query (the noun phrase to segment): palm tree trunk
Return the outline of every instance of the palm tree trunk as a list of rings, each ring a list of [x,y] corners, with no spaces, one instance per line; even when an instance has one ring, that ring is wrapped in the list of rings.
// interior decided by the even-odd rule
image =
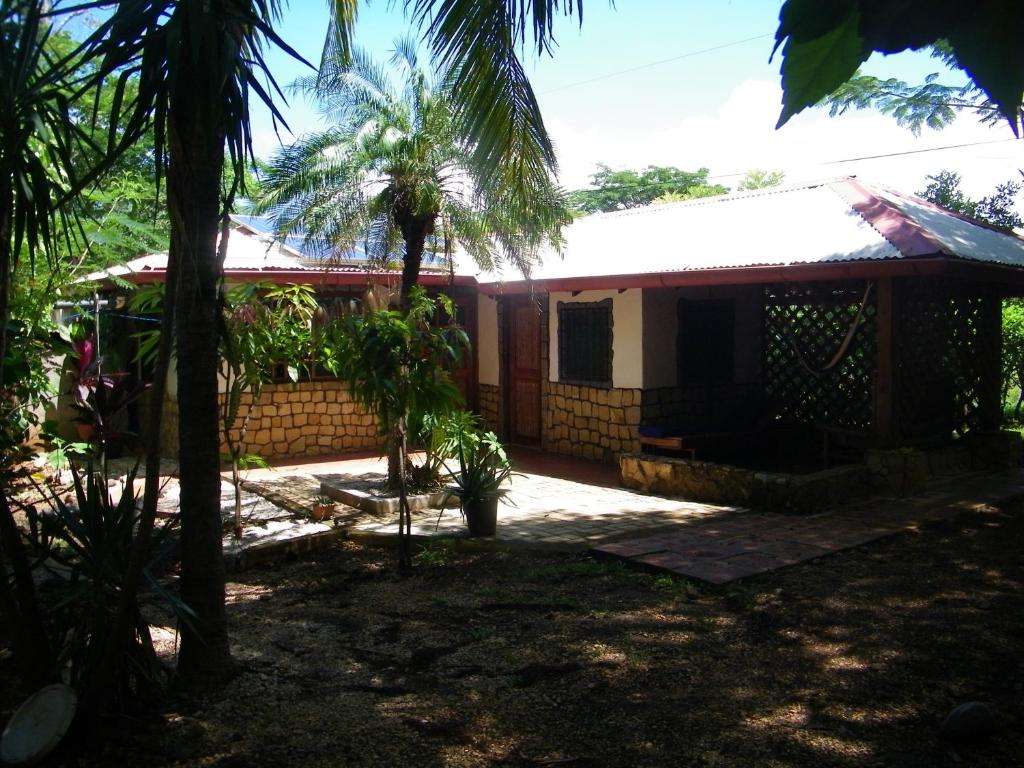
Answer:
[[[220,682],[230,673],[231,661],[225,610],[225,572],[222,549],[218,404],[218,323],[221,265],[216,254],[220,215],[220,184],[224,157],[225,133],[217,83],[210,82],[216,51],[204,51],[197,61],[182,55],[178,89],[171,97],[169,128],[168,200],[172,226],[171,248],[178,260],[179,270],[175,317],[179,403],[179,464],[181,495],[181,598],[195,614],[193,622],[184,624],[178,670],[179,680],[187,686]]]
[[[398,218],[406,249],[403,260],[400,297],[402,311],[407,312],[411,306],[409,300],[412,289],[417,285],[426,237],[435,217],[414,217],[410,214],[399,214]],[[402,448],[402,424],[408,421],[409,414],[405,413],[395,420],[388,442],[388,477],[387,482],[390,487],[404,487],[405,457]]]
[[[434,216],[426,217],[415,217],[411,216],[399,216],[399,223],[405,245],[401,283],[401,304],[403,311],[407,311],[409,307],[409,298],[412,288],[417,285],[427,235],[433,225]]]

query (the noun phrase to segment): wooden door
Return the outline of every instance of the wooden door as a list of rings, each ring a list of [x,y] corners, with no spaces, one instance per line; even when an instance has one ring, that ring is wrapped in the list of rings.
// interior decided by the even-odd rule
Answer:
[[[541,328],[539,310],[534,297],[509,297],[507,306],[508,374],[509,385],[506,390],[509,419],[509,439],[513,444],[538,445],[541,440],[541,371],[540,340]]]
[[[475,296],[470,299],[463,297],[456,299],[455,307],[456,313],[455,322],[465,330],[470,340],[470,349],[466,351],[460,365],[450,370],[453,381],[459,389],[463,397],[463,407],[468,410],[474,411],[478,408],[477,388],[477,366],[475,360],[475,350],[477,342],[477,318]]]

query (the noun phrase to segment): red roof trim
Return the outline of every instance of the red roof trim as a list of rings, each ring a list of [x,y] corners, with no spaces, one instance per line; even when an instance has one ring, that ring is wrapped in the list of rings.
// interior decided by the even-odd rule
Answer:
[[[676,287],[753,284],[895,277],[942,274],[948,270],[951,260],[944,257],[895,260],[837,261],[813,264],[800,264],[785,266],[763,266],[586,277],[575,277],[512,281],[500,283],[483,283],[479,285],[480,292],[487,295],[526,293],[537,291],[609,290],[635,288],[672,288]]]
[[[398,285],[400,278],[399,272],[370,272],[361,269],[348,271],[325,271],[280,269],[234,270],[229,269],[224,272],[225,279],[236,282],[284,282],[319,285],[364,285],[391,281]],[[419,283],[427,286],[464,285],[476,285],[475,277],[467,275],[452,275],[445,273],[420,273]],[[166,270],[149,268],[144,271],[121,275],[122,278],[137,283],[156,283],[164,280]]]
[[[896,207],[877,197],[853,178],[840,182],[829,184],[830,188],[841,197],[877,231],[906,257],[949,255],[939,241],[935,239],[925,230]]]

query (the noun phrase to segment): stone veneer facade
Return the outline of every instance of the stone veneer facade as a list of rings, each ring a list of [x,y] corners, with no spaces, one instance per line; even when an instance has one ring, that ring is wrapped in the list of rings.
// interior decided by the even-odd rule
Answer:
[[[545,450],[583,458],[613,461],[623,452],[639,451],[638,431],[642,412],[642,390],[632,389],[602,388],[547,382],[543,406],[543,446]]]
[[[375,418],[353,401],[347,389],[340,381],[320,380],[297,384],[273,384],[265,386],[258,401],[252,407],[245,438],[245,452],[255,453],[266,459],[340,453],[357,450],[382,448],[384,443]],[[178,452],[177,430],[173,426],[177,424],[178,403],[170,396],[165,402],[162,447],[165,456],[176,456]],[[252,403],[251,395],[243,395],[243,409]]]
[[[503,422],[500,390],[498,386],[480,383],[478,387],[478,411],[486,428],[498,434],[502,431]]]

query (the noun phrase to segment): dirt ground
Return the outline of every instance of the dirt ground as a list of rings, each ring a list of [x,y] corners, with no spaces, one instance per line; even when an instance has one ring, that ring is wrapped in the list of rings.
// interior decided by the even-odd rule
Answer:
[[[1024,765],[1024,548],[1024,513],[1016,509],[965,516],[956,521],[717,589],[576,556],[502,553],[458,554],[436,546],[421,555],[411,577],[396,575],[393,553],[343,544],[303,561],[232,575],[227,598],[238,673],[223,691],[203,697],[172,697],[159,712],[124,720],[97,750],[67,763],[87,765],[262,767],[311,766],[1000,766]],[[940,721],[955,705],[972,699],[991,703],[999,716],[999,732],[977,744],[949,744],[939,736]]]

